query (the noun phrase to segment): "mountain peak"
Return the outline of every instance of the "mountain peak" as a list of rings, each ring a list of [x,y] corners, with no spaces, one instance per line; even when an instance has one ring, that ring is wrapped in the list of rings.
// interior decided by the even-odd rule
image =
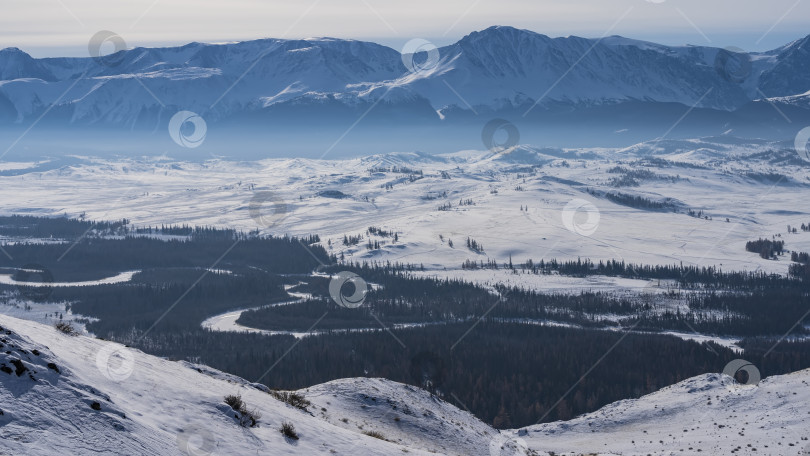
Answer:
[[[530,36],[545,37],[547,36],[525,29],[520,29],[510,26],[494,25],[480,31],[476,31],[472,32],[461,39],[460,42],[467,40],[496,39],[515,39],[522,36]]]
[[[760,93],[770,98],[802,94],[810,90],[810,78],[806,75],[810,74],[810,34],[808,36],[793,42],[779,49],[775,56],[775,65],[764,72],[760,78]]]
[[[7,54],[24,55],[30,57],[30,55],[20,49],[16,47],[8,47],[6,48],[0,49],[0,55]]]
[[[29,78],[40,79],[50,81],[55,79],[51,72],[42,67],[39,62],[27,53],[16,47],[11,47],[0,50],[0,80],[7,80]]]
[[[810,35],[808,35],[794,42],[792,48],[798,50],[810,50]]]

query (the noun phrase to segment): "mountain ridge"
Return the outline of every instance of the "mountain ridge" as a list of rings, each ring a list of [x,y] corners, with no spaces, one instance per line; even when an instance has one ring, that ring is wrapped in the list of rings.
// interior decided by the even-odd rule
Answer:
[[[440,62],[434,70],[411,79],[398,51],[372,42],[325,37],[284,40],[271,38],[223,44],[190,43],[182,46],[151,48],[138,47],[118,52],[115,65],[96,64],[91,57],[53,58],[35,59],[17,47],[0,50],[0,80],[40,79],[45,82],[58,83],[84,76],[91,79],[128,75],[165,79],[164,84],[171,85],[173,70],[203,68],[219,70],[207,76],[223,79],[225,89],[238,80],[231,93],[245,108],[249,101],[275,97],[297,82],[315,92],[362,96],[362,89],[381,83],[406,88],[427,99],[436,110],[455,105],[466,109],[465,103],[452,93],[437,94],[439,87],[447,93],[447,83],[461,94],[469,83],[471,105],[492,105],[492,101],[522,95],[536,103],[548,100],[585,104],[626,100],[675,101],[688,105],[699,100],[698,106],[729,110],[760,97],[752,93],[744,97],[736,83],[725,83],[707,62],[719,49],[701,46],[673,47],[616,36],[594,39],[573,36],[553,38],[539,33],[506,26],[494,26],[468,34],[453,44],[439,48]],[[769,52],[747,54],[759,61],[777,59],[762,70],[767,95],[785,97],[810,91],[810,78],[804,70],[810,40],[809,36]],[[145,93],[135,100],[143,106],[156,103]],[[777,83],[775,73],[791,75],[792,81]],[[80,103],[79,99],[63,100],[63,105]],[[476,96],[487,85],[492,93]],[[12,88],[5,84],[0,89],[8,95]],[[197,95],[193,86],[181,90]],[[714,87],[713,93],[704,96],[706,89]],[[97,119],[83,119],[90,123],[101,121]],[[80,93],[89,89],[78,87]]]
[[[425,42],[420,50],[434,53],[427,62],[424,53],[401,52],[372,42],[333,38],[271,39],[212,44],[190,43],[182,46],[120,50],[112,56],[35,59],[19,49],[0,50],[0,131],[19,130],[38,124],[50,134],[26,139],[60,145],[96,141],[103,150],[127,148],[129,152],[174,147],[165,132],[171,117],[182,110],[195,113],[219,133],[204,146],[221,153],[231,149],[258,150],[265,143],[294,154],[314,149],[331,150],[340,143],[337,153],[373,153],[395,142],[400,150],[473,148],[485,122],[502,117],[517,125],[525,142],[553,146],[626,145],[667,134],[680,138],[718,135],[731,130],[769,139],[788,140],[795,136],[795,125],[810,124],[810,108],[785,101],[810,89],[810,35],[769,52],[748,54],[705,46],[668,46],[616,36],[594,39],[573,36],[556,38],[507,26],[495,26],[471,33],[451,45],[433,49]],[[122,138],[114,142],[102,133]]]

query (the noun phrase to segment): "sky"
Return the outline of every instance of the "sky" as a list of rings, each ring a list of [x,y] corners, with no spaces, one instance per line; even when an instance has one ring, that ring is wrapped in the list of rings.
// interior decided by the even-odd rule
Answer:
[[[810,34],[810,0],[572,0],[564,1],[534,0],[263,0],[0,0],[3,13],[0,17],[0,48],[18,47],[36,57],[61,56],[87,56],[87,42],[99,30],[110,30],[121,36],[129,47],[178,45],[194,41],[205,42],[239,41],[262,38],[300,38],[327,36],[374,41],[397,49],[413,38],[427,39],[439,46],[453,43],[468,33],[494,25],[507,25],[531,30],[554,37],[574,35],[595,38],[608,35],[620,35],[672,45],[690,44],[723,47],[733,46],[750,51],[769,50]]]

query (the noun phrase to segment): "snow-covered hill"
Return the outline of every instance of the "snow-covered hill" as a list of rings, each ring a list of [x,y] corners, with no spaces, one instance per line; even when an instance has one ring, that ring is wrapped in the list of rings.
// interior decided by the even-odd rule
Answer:
[[[310,404],[305,412],[273,397],[265,387],[200,365],[157,358],[123,346],[84,335],[66,335],[47,325],[1,316],[0,325],[0,455],[48,455],[81,454],[118,455],[328,454],[339,455],[433,454],[486,456],[609,455],[651,455],[752,454],[781,456],[807,454],[810,413],[810,370],[767,378],[757,385],[739,385],[723,374],[703,374],[636,400],[621,401],[567,422],[558,422],[498,433],[469,414],[419,389],[381,379],[358,378],[338,380],[299,391]],[[232,409],[223,402],[224,396],[236,394],[261,415],[257,427],[240,427]],[[282,422],[293,423],[300,439],[286,438],[279,430]]]
[[[707,374],[695,377],[636,400],[620,401],[567,422],[558,422],[531,427],[525,435],[518,437],[517,432],[510,433],[514,438],[523,438],[530,448],[539,448],[557,454],[648,455],[718,455],[749,454],[783,456],[804,456],[810,453],[810,369],[786,375],[770,377],[755,385],[739,385],[727,376],[719,374]]]
[[[789,260],[768,260],[745,250],[745,242],[780,234],[788,250],[810,251],[810,232],[786,233],[786,227],[810,223],[806,194],[810,188],[810,166],[784,144],[720,137],[704,139],[652,141],[621,149],[556,149],[519,146],[502,155],[486,151],[466,151],[450,154],[394,153],[349,160],[284,159],[243,162],[217,160],[195,163],[163,159],[76,160],[68,165],[58,161],[23,165],[0,176],[0,197],[4,202],[2,212],[54,216],[84,214],[95,221],[128,219],[137,225],[186,224],[228,227],[249,231],[259,229],[268,234],[320,235],[328,252],[349,261],[387,261],[423,264],[430,274],[472,276],[459,268],[465,260],[521,263],[527,260],[588,258],[650,264],[715,266],[727,270],[761,270],[786,274]],[[596,231],[584,235],[566,227],[563,215],[571,201],[587,201],[600,212]],[[633,207],[607,197],[619,193],[669,205],[664,209]],[[371,225],[398,233],[398,241],[366,233]],[[265,223],[251,216],[252,200],[268,214]],[[483,251],[474,252],[464,245],[468,237],[482,243]],[[364,236],[359,245],[344,245],[345,236]],[[519,281],[520,277],[503,273],[488,280]],[[547,281],[526,278],[533,287],[553,286]],[[274,201],[283,205],[284,213],[273,217]],[[273,201],[263,201],[260,193],[272,190]],[[379,241],[380,249],[368,249],[368,239]],[[702,211],[704,217],[688,216],[687,210]]]
[[[82,335],[66,335],[47,325],[2,316],[0,368],[0,455],[71,455],[90,454],[117,455],[333,454],[340,455],[432,454],[465,455],[486,445],[497,433],[470,415],[432,397],[427,392],[393,382],[376,379],[349,379],[321,385],[301,392],[314,403],[305,412],[273,397],[265,387],[203,366],[157,358],[123,346]],[[225,396],[239,394],[251,410],[255,408],[261,415],[257,427],[240,428],[232,409],[223,402]],[[279,432],[282,422],[292,422],[299,436],[298,441],[287,438]],[[382,433],[376,437],[365,434],[373,430]]]

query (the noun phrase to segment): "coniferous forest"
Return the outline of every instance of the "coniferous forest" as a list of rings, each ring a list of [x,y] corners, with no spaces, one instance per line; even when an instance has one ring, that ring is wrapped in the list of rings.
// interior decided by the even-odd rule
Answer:
[[[295,238],[186,226],[132,227],[127,220],[112,223],[26,217],[0,217],[0,236],[15,240],[2,245],[8,255],[0,256],[0,272],[24,281],[67,283],[101,279],[132,271],[131,280],[92,286],[26,287],[0,284],[0,305],[17,305],[25,299],[62,306],[58,319],[69,312],[95,336],[119,341],[156,355],[205,364],[275,388],[296,389],[339,378],[359,376],[382,377],[423,387],[501,429],[574,417],[620,399],[638,397],[697,374],[721,371],[730,360],[743,357],[757,365],[764,377],[810,367],[810,344],[804,323],[810,304],[808,295],[807,254],[794,252],[789,276],[736,272],[679,265],[653,266],[612,261],[595,263],[586,259],[468,262],[465,269],[505,268],[517,274],[626,277],[651,283],[655,293],[617,294],[607,292],[543,293],[527,288],[498,286],[494,290],[461,281],[429,278],[419,274],[422,265],[340,262],[323,248],[317,235]],[[372,284],[360,308],[341,307],[330,295],[330,276],[348,270]],[[200,325],[211,316],[243,309],[238,324],[276,332],[272,335],[211,331]],[[666,331],[740,338],[742,354],[714,343],[700,343],[661,333]],[[785,245],[757,240],[749,246],[752,252],[770,256],[783,254]],[[289,333],[311,330],[314,334],[297,340]],[[484,248],[474,240],[468,240],[469,249]]]

